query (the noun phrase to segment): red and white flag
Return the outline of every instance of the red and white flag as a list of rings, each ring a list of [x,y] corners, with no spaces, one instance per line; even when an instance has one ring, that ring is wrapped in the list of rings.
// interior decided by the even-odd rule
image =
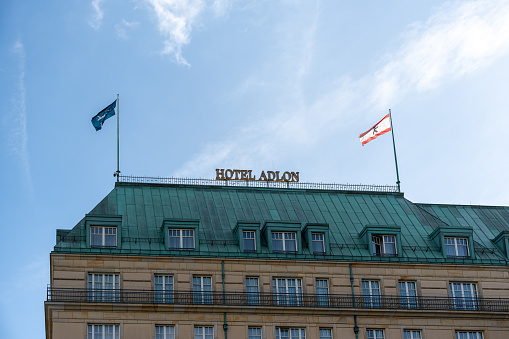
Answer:
[[[364,133],[359,135],[360,140],[363,146],[370,141],[376,138],[381,135],[382,135],[391,130],[390,118],[390,114],[387,114],[385,117],[370,129]]]

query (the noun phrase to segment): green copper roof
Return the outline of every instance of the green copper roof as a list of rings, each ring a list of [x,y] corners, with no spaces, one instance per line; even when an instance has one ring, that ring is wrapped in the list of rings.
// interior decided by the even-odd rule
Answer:
[[[505,254],[491,241],[502,231],[509,231],[509,207],[490,207],[418,204],[410,202],[400,193],[385,193],[269,188],[225,187],[190,185],[174,185],[117,183],[114,189],[70,231],[58,230],[54,253],[89,253],[147,255],[176,255],[240,257],[293,258],[301,259],[365,261],[427,262],[493,264],[507,265]],[[294,226],[297,221],[303,231],[308,224],[328,225],[329,250],[327,255],[313,255],[303,239],[301,248],[297,254],[271,254],[262,233],[261,246],[256,253],[242,253],[234,229],[242,221],[259,224],[260,233],[266,223],[279,221]],[[446,259],[437,242],[429,236],[437,228],[465,230],[472,232],[475,259]],[[86,233],[87,218],[106,218],[115,215],[120,222],[119,235],[122,245],[113,249],[86,247]],[[172,222],[181,220],[196,222],[199,244],[195,251],[170,251],[165,244],[163,224],[165,220]],[[401,252],[395,257],[373,257],[368,241],[360,235],[366,227],[391,227],[400,231]]]

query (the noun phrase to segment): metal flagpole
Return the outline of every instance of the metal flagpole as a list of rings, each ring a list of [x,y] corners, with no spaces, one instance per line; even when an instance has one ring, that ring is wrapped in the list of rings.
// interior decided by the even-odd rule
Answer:
[[[120,171],[119,168],[119,94],[117,94],[117,171],[115,172],[117,180],[117,183],[119,180]]]
[[[396,172],[397,178],[397,182],[398,192],[401,192],[399,175],[398,168],[395,143],[394,135],[394,131],[392,123],[392,118],[391,109],[389,109],[389,113],[391,128],[393,144],[394,153],[395,163]]]

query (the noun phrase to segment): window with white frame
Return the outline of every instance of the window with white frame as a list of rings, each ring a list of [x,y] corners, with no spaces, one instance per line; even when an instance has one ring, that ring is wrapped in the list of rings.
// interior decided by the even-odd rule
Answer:
[[[456,339],[483,339],[483,333],[479,331],[456,331]]]
[[[113,248],[117,247],[117,227],[95,226],[90,226],[90,247],[107,248]]]
[[[193,302],[197,304],[212,304],[212,281],[210,276],[193,276]]]
[[[119,274],[106,274],[88,273],[88,297],[90,301],[97,302],[120,302],[119,289]]]
[[[458,283],[452,282],[449,284],[451,296],[451,303],[454,309],[464,309],[473,310],[478,309],[477,294],[477,288],[475,283]]]
[[[362,283],[364,307],[373,308],[380,308],[380,286],[379,281],[373,280],[366,280],[361,282]]]
[[[276,253],[286,252],[295,253],[297,252],[297,245],[296,232],[272,232],[272,251]]]
[[[422,338],[420,330],[404,330],[404,334],[403,338],[406,339],[420,339]]]
[[[276,339],[305,339],[305,329],[303,328],[276,328]]]
[[[416,281],[399,281],[398,286],[399,284],[399,291],[401,306],[403,308],[417,308],[418,304],[417,303],[417,298]]]
[[[155,328],[155,339],[175,339],[175,327],[173,326],[166,326],[156,325]]]
[[[213,339],[214,334],[213,331],[213,327],[199,326],[195,326],[194,329],[194,339]]]
[[[174,283],[173,276],[169,275],[154,275],[154,301],[157,303],[173,303],[174,299],[173,297]]]
[[[256,252],[256,235],[255,231],[243,231],[243,246],[244,252],[249,252],[253,253]]]
[[[246,286],[247,302],[248,304],[257,305],[259,302],[259,279],[256,277],[247,277],[246,280]]]
[[[314,254],[324,254],[325,252],[325,248],[324,233],[313,233],[311,234],[312,240],[312,249]]]
[[[278,305],[288,305],[293,306],[302,304],[302,279],[282,278],[273,278],[273,293],[275,297],[275,303]]]
[[[90,324],[88,325],[87,334],[87,339],[119,339],[120,336],[119,331],[119,325],[104,325]]]
[[[316,282],[317,303],[317,306],[322,307],[327,307],[329,304],[329,293],[328,280],[326,279],[317,279]]]
[[[366,329],[367,339],[384,339],[384,332],[383,330],[371,329]]]
[[[195,248],[194,229],[168,229],[169,233],[169,249],[189,250],[193,250]]]
[[[262,339],[262,332],[261,334],[262,329],[259,327],[248,327],[248,339]]]
[[[372,235],[372,245],[373,255],[378,256],[397,256],[396,241],[396,236],[392,235]]]
[[[444,237],[445,242],[446,254],[448,258],[469,258],[468,245],[468,239],[466,238]]]
[[[319,339],[332,339],[332,329],[326,329],[320,328],[319,331]]]

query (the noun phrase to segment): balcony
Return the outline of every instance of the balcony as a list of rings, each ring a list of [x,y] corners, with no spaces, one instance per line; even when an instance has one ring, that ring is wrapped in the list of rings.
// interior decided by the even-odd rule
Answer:
[[[418,310],[449,311],[460,312],[464,311],[489,312],[509,312],[509,298],[457,298],[432,296],[404,297],[392,295],[372,296],[368,297],[343,294],[333,294],[325,295],[321,294],[269,293],[224,292],[198,292],[177,290],[170,292],[165,292],[150,290],[131,290],[125,289],[111,290],[68,288],[54,288],[47,286],[47,302],[86,303],[160,304],[185,305],[212,305],[264,307],[303,307],[307,308],[364,309]]]

